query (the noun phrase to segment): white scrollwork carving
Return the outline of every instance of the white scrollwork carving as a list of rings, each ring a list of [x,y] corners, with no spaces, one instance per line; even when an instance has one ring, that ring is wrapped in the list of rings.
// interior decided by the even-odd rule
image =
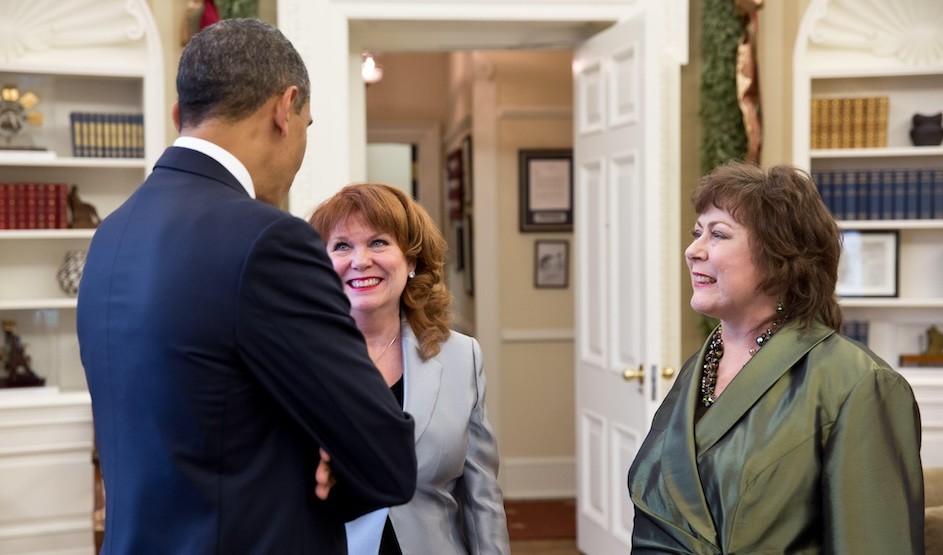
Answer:
[[[812,43],[823,47],[867,51],[881,57],[894,57],[907,64],[914,65],[929,65],[943,62],[943,2],[936,0],[834,0],[824,3],[813,24],[809,38]]]
[[[124,44],[140,40],[144,37],[146,30],[145,18],[138,0],[29,0],[0,0],[0,54],[0,61],[14,61],[30,53],[57,49]]]

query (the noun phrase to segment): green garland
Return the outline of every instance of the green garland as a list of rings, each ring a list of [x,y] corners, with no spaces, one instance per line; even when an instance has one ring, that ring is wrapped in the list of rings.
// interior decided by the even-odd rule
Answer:
[[[701,50],[703,57],[703,65],[700,90],[701,96],[700,114],[703,128],[703,141],[701,147],[701,175],[709,173],[712,169],[730,159],[742,160],[746,156],[748,141],[737,97],[736,80],[737,46],[742,33],[741,19],[734,0],[702,0],[701,41]],[[698,324],[702,335],[706,338],[720,321],[702,315]]]
[[[214,0],[221,19],[244,18],[257,18],[259,11],[259,0]]]
[[[736,80],[737,47],[742,31],[741,20],[734,0],[702,0],[702,26],[701,49],[703,56],[703,66],[700,91],[701,95],[700,115],[702,120],[704,137],[701,147],[701,174],[705,174],[728,159],[743,159],[747,151],[747,138],[737,97]]]

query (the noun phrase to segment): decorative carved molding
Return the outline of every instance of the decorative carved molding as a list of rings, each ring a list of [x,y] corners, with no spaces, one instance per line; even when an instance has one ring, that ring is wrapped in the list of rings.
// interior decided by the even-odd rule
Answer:
[[[826,0],[809,8],[814,12],[809,39],[810,43],[826,48],[867,52],[882,57],[893,57],[909,65],[931,65],[943,62],[943,13],[938,0]]]
[[[59,49],[121,45],[142,40],[147,30],[146,19],[139,2],[132,0],[70,0],[66,2],[59,0],[31,0],[27,2],[0,2],[0,55],[0,62],[15,61],[31,53]]]

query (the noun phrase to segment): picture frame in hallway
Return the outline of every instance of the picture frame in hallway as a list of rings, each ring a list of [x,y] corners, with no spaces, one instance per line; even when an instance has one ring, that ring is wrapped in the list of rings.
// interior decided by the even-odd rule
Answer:
[[[899,261],[899,231],[849,230],[843,232],[842,250],[839,263],[836,291],[839,296],[846,297],[898,297]]]
[[[465,293],[469,296],[474,296],[474,270],[475,266],[474,251],[473,213],[466,212],[464,218],[463,226],[462,230],[463,236],[462,246],[464,263],[463,274],[463,286]]]
[[[572,149],[566,149],[523,149],[519,151],[519,231],[526,232],[573,231],[573,182]]]
[[[568,288],[569,244],[567,240],[536,240],[535,245],[534,272],[534,284],[536,288]]]

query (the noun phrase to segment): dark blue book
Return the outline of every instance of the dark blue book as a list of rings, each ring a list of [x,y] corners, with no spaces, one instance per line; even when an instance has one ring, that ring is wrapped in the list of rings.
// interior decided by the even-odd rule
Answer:
[[[895,169],[893,172],[894,210],[893,219],[898,220],[906,219],[907,205],[907,188],[906,171],[903,169]]]
[[[836,219],[843,220],[847,219],[845,197],[846,192],[844,180],[845,176],[845,171],[838,170],[830,172],[831,178],[834,212]]]
[[[894,199],[895,190],[894,185],[894,170],[888,169],[883,169],[878,171],[880,172],[880,185],[882,193],[882,215],[881,219],[894,219],[895,204]]]
[[[831,212],[834,218],[835,214],[833,203],[833,192],[831,186],[831,180],[830,173],[826,171],[818,172],[812,177],[816,183],[821,198],[827,209]]]
[[[869,203],[868,212],[868,218],[877,220],[883,218],[882,210],[883,208],[883,194],[880,174],[880,170],[869,170],[865,172],[867,175],[868,199]]]
[[[943,218],[943,168],[937,168],[933,170],[933,218]]]
[[[842,179],[844,184],[845,194],[844,219],[849,220],[857,220],[861,217],[858,212],[859,192],[859,187],[857,179],[857,172],[853,170],[840,171],[843,175]]]
[[[905,193],[906,197],[905,206],[905,219],[917,219],[919,214],[919,169],[912,168],[906,170],[905,175],[906,186]]]
[[[921,219],[930,219],[934,217],[933,212],[933,170],[930,168],[922,168],[919,170],[918,187],[918,217]]]

